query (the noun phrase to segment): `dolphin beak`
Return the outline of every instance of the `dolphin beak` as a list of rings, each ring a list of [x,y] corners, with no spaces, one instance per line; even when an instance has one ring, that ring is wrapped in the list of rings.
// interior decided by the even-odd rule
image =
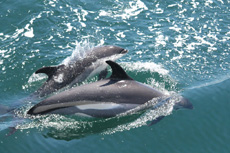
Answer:
[[[187,99],[183,97],[180,102],[181,105],[185,108],[189,109],[193,109],[193,106],[191,102]]]
[[[192,109],[193,109],[193,106],[191,102],[187,99],[183,97],[182,98],[179,102],[174,105],[174,107],[176,110],[181,108]]]
[[[124,54],[128,53],[128,50],[124,49],[119,53]]]

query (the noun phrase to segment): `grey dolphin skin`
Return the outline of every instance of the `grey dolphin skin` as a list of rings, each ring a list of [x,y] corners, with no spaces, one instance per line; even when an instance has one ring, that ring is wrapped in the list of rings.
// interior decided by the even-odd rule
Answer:
[[[123,70],[121,66],[116,63],[112,61],[106,61],[107,65],[108,63],[112,69],[112,73],[110,77],[96,82],[76,87],[62,92],[52,96],[37,104],[28,111],[27,113],[31,115],[54,114],[61,114],[65,115],[72,114],[82,115],[94,117],[103,117],[101,118],[113,117],[121,113],[124,113],[153,99],[154,98],[163,96],[163,93],[160,92],[151,87],[148,86],[134,80]],[[187,100],[182,100],[182,102],[178,102],[178,106],[186,108],[192,108],[192,104]]]
[[[101,47],[96,47],[91,50],[84,58],[68,65],[69,66],[63,65],[47,67],[44,67],[36,71],[35,73],[44,73],[49,77],[46,81],[33,95],[41,97],[45,96],[58,90],[68,85],[71,85],[79,83],[92,76],[99,73],[99,78],[105,78],[107,74],[107,71],[105,61],[108,60],[115,60],[121,57],[128,52],[128,51],[122,48],[115,46],[99,46]]]

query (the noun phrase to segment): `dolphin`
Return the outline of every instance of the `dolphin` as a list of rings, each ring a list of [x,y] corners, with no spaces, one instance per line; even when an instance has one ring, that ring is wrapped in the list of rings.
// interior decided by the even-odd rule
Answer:
[[[41,73],[45,73],[48,77],[48,78],[44,84],[32,95],[34,96],[43,97],[56,91],[68,85],[72,86],[73,85],[81,82],[88,78],[93,76],[99,73],[99,79],[104,78],[106,77],[107,73],[107,68],[106,70],[107,65],[105,63],[106,60],[115,60],[121,57],[128,52],[126,49],[121,48],[117,46],[99,46],[101,47],[96,47],[91,50],[84,58],[68,65],[64,65],[45,67],[41,68],[34,73],[36,74]]]
[[[120,114],[124,113],[146,103],[154,98],[159,98],[164,96],[164,94],[157,90],[151,87],[136,81],[129,76],[120,65],[112,61],[105,61],[112,69],[112,73],[110,77],[99,81],[84,85],[80,86],[61,92],[46,99],[37,104],[30,109],[26,114],[33,115],[53,114],[72,115],[80,115],[93,117],[106,118],[113,117]],[[178,108],[182,107],[191,109],[193,107],[191,103],[187,100],[183,100],[177,103]],[[163,118],[157,118],[160,120]]]

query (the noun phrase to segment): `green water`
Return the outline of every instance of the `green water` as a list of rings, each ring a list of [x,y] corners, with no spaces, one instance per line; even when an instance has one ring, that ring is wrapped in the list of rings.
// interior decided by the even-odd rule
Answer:
[[[24,1],[0,0],[0,104],[10,107],[15,105],[19,106],[14,115],[10,114],[0,115],[0,153],[7,153],[20,152],[24,153],[31,152],[99,152],[138,152],[203,153],[230,152],[230,122],[229,118],[230,114],[230,76],[230,58],[229,54],[230,30],[230,1],[215,0],[203,1],[199,0],[189,1],[155,1],[139,0],[129,1],[121,0],[97,1],[45,0],[41,1],[31,0]],[[35,103],[40,101],[24,100],[45,82],[45,78],[32,74],[38,69],[44,66],[57,65],[63,62],[73,55],[78,56],[76,52],[99,45],[116,45],[129,50],[128,54],[117,61],[122,65],[130,76],[136,80],[150,85],[167,94],[182,94],[194,104],[194,110],[187,110],[171,111],[163,108],[155,112],[151,110],[134,115],[109,119],[81,119],[73,117],[57,116],[49,116],[34,118],[29,118],[25,115],[27,111]],[[164,113],[168,115],[157,124],[150,127],[146,125],[151,119]],[[7,136],[13,129],[8,127],[16,127],[16,132],[11,135]],[[88,83],[96,79],[84,82]]]

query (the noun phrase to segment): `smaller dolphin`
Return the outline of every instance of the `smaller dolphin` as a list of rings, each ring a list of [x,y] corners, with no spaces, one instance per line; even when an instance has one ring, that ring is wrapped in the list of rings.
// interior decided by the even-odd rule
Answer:
[[[40,69],[35,72],[36,74],[41,73],[45,73],[48,77],[47,81],[33,94],[36,96],[42,97],[54,92],[68,85],[71,85],[79,83],[90,77],[95,75],[99,73],[99,78],[105,78],[107,74],[106,64],[103,63],[107,60],[115,60],[121,57],[128,52],[128,51],[122,48],[115,46],[100,46],[102,47],[97,47],[93,48],[91,52],[90,52],[82,59],[70,64],[69,66],[64,65],[45,67],[44,67]]]
[[[146,103],[154,98],[160,98],[165,95],[159,91],[158,91],[153,88],[141,83],[134,80],[123,70],[121,66],[116,63],[112,61],[106,61],[107,65],[108,63],[112,69],[112,73],[109,78],[92,83],[76,87],[57,94],[50,97],[37,104],[26,113],[31,115],[46,114],[62,114],[66,115],[71,114],[84,115],[94,117],[103,117],[101,118],[113,117],[119,114],[124,113]],[[182,100],[174,104],[179,108],[181,107],[186,108],[192,108],[192,104],[187,100]]]

